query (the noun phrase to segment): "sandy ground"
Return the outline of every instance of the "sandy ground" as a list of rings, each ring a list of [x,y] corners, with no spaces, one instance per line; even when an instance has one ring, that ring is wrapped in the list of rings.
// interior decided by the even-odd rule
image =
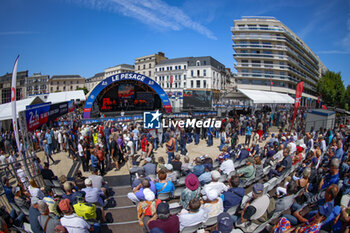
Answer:
[[[58,162],[54,165],[50,160],[50,167],[57,176],[65,175],[69,177],[74,177],[76,170],[78,169],[82,170],[82,166],[78,163],[67,157],[69,152],[62,152],[53,155],[53,158]],[[216,158],[220,152],[218,147],[220,142],[218,138],[214,138],[214,146],[208,147],[205,140],[200,141],[199,145],[195,145],[192,143],[187,145],[188,155],[191,160],[198,156],[201,156],[207,154],[212,158]],[[125,175],[129,174],[129,163],[124,164],[119,171],[115,171],[115,169],[109,170],[105,176],[110,176]],[[167,155],[165,151],[165,145],[163,148],[159,148],[154,152],[156,160],[160,156],[164,157],[165,161],[167,161]],[[38,152],[37,154],[43,163],[46,159],[44,152]],[[239,136],[239,143],[244,142],[245,136]],[[269,132],[276,132],[277,128],[273,127]],[[84,176],[88,176],[90,174],[82,172]],[[260,145],[265,144],[263,141]],[[141,161],[141,166],[143,163]]]

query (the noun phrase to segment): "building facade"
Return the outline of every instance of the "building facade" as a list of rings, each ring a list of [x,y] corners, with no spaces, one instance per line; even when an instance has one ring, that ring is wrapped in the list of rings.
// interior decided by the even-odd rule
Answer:
[[[11,91],[12,73],[8,73],[0,77],[0,88],[1,104],[7,103],[11,101]],[[16,99],[19,100],[24,99],[26,96],[26,80],[28,76],[28,69],[27,71],[23,71],[17,72],[16,94]]]
[[[325,67],[320,60],[306,44],[283,23],[272,17],[245,17],[234,21],[234,27],[231,27],[234,53],[234,58],[237,62],[233,65],[237,71],[236,79],[238,88],[276,91],[293,95],[295,94],[296,84],[301,81],[304,81],[303,99],[308,98],[317,100],[316,86],[319,79],[326,70]]]
[[[85,85],[85,78],[84,78],[79,75],[53,75],[49,81],[49,87],[50,93],[56,92],[67,91],[73,91],[77,89],[78,88],[83,88]]]
[[[30,96],[49,93],[49,75],[43,75],[40,73],[34,73],[33,76],[27,77],[26,82],[26,97],[28,98]]]
[[[104,76],[106,78],[112,75],[118,74],[121,73],[127,73],[134,72],[134,65],[126,64],[121,64],[113,67],[107,68],[105,69]]]
[[[155,71],[154,80],[167,92],[172,104],[175,108],[180,108],[182,105],[183,92],[188,89],[195,90],[201,90],[212,91],[213,95],[213,102],[218,101],[223,90],[226,89],[230,75],[226,70],[224,65],[208,55],[204,57],[187,57],[161,60],[155,67]]]
[[[100,82],[105,78],[105,73],[103,72],[101,72],[94,75],[94,76],[87,79],[86,78],[86,82],[85,85],[88,90],[89,91],[90,91]]]
[[[155,67],[159,62],[168,59],[164,56],[166,55],[162,52],[158,52],[158,54],[153,54],[141,57],[136,58],[135,61],[135,72],[138,73],[142,74],[151,78],[152,79],[154,79],[155,75],[154,73],[155,71]]]

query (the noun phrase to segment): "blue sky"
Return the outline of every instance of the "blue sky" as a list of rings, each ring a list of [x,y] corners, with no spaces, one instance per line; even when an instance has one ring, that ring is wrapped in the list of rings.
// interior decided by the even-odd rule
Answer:
[[[50,75],[65,74],[79,74],[87,78],[92,76],[108,67],[123,63],[133,64],[136,57],[156,53],[161,50],[169,58],[189,56],[211,56],[221,62],[227,67],[233,68],[234,62],[230,27],[233,26],[233,20],[246,16],[274,16],[296,33],[321,59],[328,69],[342,73],[343,79],[346,85],[350,84],[350,0],[215,0],[52,0],[1,0],[0,5],[0,75],[11,71],[16,55],[20,54],[19,66],[18,70],[29,70],[30,74],[39,72]]]

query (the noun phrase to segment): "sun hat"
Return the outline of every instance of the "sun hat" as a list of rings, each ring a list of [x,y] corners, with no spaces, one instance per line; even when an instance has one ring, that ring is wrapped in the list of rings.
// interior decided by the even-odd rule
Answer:
[[[155,194],[150,190],[152,189],[147,188],[146,187],[143,191],[144,196],[146,201],[153,201],[155,198]]]
[[[188,189],[192,191],[197,190],[199,186],[199,181],[196,175],[192,174],[192,173],[188,175],[185,179],[185,184]]]

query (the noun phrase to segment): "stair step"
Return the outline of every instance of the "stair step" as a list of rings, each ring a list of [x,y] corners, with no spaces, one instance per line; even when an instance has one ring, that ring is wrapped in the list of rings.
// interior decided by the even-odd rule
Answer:
[[[113,219],[113,223],[117,223],[134,221],[138,220],[137,215],[137,211],[136,206],[132,206],[118,207],[106,210],[106,213],[110,213],[112,215]]]
[[[143,232],[142,228],[139,225],[138,221],[129,221],[131,222],[119,223],[113,223],[105,225],[101,227],[101,232],[106,233],[114,232],[123,233],[138,233]]]
[[[116,201],[117,206],[116,204],[116,207],[120,207],[129,206],[133,205],[133,202],[129,200],[130,199],[126,196],[113,196],[115,197],[111,197]],[[136,209],[136,205],[134,205],[135,207]]]
[[[117,196],[126,195],[133,190],[132,189],[130,186],[122,186],[120,187],[112,187],[113,193],[114,191],[114,196]]]

